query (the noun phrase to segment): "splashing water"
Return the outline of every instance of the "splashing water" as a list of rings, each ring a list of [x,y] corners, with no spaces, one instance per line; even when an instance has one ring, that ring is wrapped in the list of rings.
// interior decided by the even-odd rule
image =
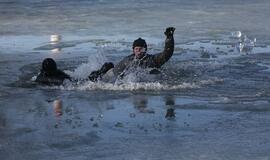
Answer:
[[[107,61],[107,58],[101,53],[96,53],[98,54],[94,54],[88,57],[88,62],[82,64],[78,67],[72,72],[73,71],[66,71],[72,78],[79,79],[87,79],[87,78],[90,74],[92,71],[97,70],[103,65],[103,63]]]

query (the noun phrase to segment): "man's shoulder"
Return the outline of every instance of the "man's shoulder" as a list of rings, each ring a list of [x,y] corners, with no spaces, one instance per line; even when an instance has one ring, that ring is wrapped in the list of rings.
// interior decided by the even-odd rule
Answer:
[[[134,54],[131,54],[123,58],[120,62],[121,64],[121,62],[125,62],[130,61],[134,59]]]

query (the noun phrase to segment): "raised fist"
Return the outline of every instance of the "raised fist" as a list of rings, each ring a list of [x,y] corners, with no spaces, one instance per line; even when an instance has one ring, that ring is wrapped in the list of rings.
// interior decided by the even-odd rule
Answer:
[[[175,29],[174,27],[169,27],[165,29],[167,30],[163,33],[168,37],[173,36]]]

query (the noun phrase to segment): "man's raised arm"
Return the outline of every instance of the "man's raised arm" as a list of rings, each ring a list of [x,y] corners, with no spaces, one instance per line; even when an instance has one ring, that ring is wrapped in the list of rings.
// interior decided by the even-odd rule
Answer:
[[[162,52],[158,54],[154,55],[154,60],[156,64],[157,69],[158,68],[160,67],[166,62],[170,59],[173,54],[174,50],[174,38],[173,36],[175,29],[174,27],[168,27],[164,33],[166,35],[165,46],[163,52]]]

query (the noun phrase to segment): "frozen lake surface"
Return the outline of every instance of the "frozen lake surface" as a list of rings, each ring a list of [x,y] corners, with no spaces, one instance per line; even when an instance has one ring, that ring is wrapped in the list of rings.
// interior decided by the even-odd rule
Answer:
[[[0,2],[0,135],[0,159],[10,160],[15,159],[94,159],[98,160],[113,159],[117,160],[128,159],[134,160],[141,159],[158,160],[168,159],[235,160],[270,160],[270,135],[270,46],[269,13],[270,2],[262,0],[256,2],[251,0],[204,1],[186,0],[182,1],[170,0],[166,1],[138,0],[123,1],[93,0],[89,1],[85,0],[76,1],[72,0],[30,0],[26,2],[19,0]],[[161,77],[156,78],[143,74],[136,76],[132,74],[120,83],[113,84],[101,82],[95,83],[83,80],[93,71],[107,61],[118,62],[125,56],[130,54],[133,40],[139,37],[146,39],[150,55],[162,51],[164,44],[164,29],[169,26],[175,26],[175,51],[173,57],[161,69]],[[40,69],[42,60],[48,57],[55,59],[59,68],[81,81],[74,83],[66,82],[60,86],[40,86],[32,81]],[[62,35],[60,42],[50,43],[50,35]],[[240,49],[239,41],[249,47]],[[241,38],[237,37],[237,31],[241,31]]]

